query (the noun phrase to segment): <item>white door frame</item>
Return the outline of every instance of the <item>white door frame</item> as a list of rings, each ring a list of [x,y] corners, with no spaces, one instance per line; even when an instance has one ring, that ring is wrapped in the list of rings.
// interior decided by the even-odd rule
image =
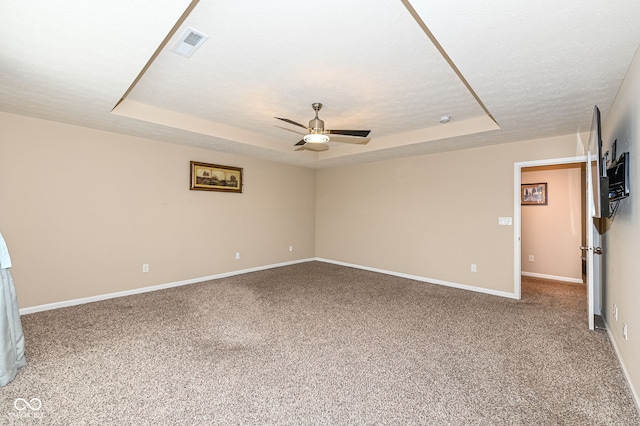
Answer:
[[[520,196],[521,186],[521,174],[523,168],[531,167],[555,165],[578,163],[587,163],[588,159],[587,156],[570,157],[550,159],[519,162],[514,163],[514,256],[514,299],[521,299],[521,207]]]

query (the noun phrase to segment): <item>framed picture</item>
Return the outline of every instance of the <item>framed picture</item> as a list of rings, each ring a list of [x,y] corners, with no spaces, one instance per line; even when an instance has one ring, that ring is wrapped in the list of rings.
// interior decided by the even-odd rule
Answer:
[[[521,184],[521,205],[547,205],[547,183],[536,183],[532,184]]]
[[[190,190],[218,191],[225,192],[233,192],[242,193],[243,180],[242,179],[242,168],[227,166],[191,161]]]

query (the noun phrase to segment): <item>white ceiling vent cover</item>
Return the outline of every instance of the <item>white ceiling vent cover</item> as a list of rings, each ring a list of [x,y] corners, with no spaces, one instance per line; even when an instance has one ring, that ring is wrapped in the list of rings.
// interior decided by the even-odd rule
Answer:
[[[171,50],[172,51],[185,57],[191,57],[196,50],[208,39],[208,36],[192,28],[187,28],[183,33]]]

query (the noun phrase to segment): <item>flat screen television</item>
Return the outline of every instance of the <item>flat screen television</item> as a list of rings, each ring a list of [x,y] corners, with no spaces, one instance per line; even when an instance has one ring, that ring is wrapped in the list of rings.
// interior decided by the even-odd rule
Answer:
[[[629,153],[625,151],[607,170],[607,176],[609,180],[609,201],[616,201],[628,197],[630,193],[629,182]]]
[[[601,131],[601,122],[600,111],[598,107],[594,106],[588,150],[591,157],[591,174],[592,184],[593,204],[594,208],[593,213],[593,217],[598,218],[605,218],[609,216],[609,195],[608,182],[606,166],[603,159]]]

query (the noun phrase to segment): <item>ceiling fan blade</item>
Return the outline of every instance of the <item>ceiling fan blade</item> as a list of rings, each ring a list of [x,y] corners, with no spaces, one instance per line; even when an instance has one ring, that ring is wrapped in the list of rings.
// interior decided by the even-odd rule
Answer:
[[[294,129],[290,129],[282,126],[275,125],[274,127],[280,128],[280,129],[284,130],[301,135],[305,135],[309,132],[304,132],[298,131]]]
[[[367,144],[371,139],[372,138],[351,137],[331,136],[330,140],[333,142],[336,142],[352,144]]]
[[[286,122],[303,128],[307,129],[307,126],[305,126],[292,120],[285,118],[277,117],[273,117],[275,118]]]
[[[325,132],[331,134],[346,135],[350,136],[367,137],[369,134],[371,130],[325,130]]]
[[[293,146],[302,146],[306,144],[307,143],[303,140],[305,139],[302,139]]]

